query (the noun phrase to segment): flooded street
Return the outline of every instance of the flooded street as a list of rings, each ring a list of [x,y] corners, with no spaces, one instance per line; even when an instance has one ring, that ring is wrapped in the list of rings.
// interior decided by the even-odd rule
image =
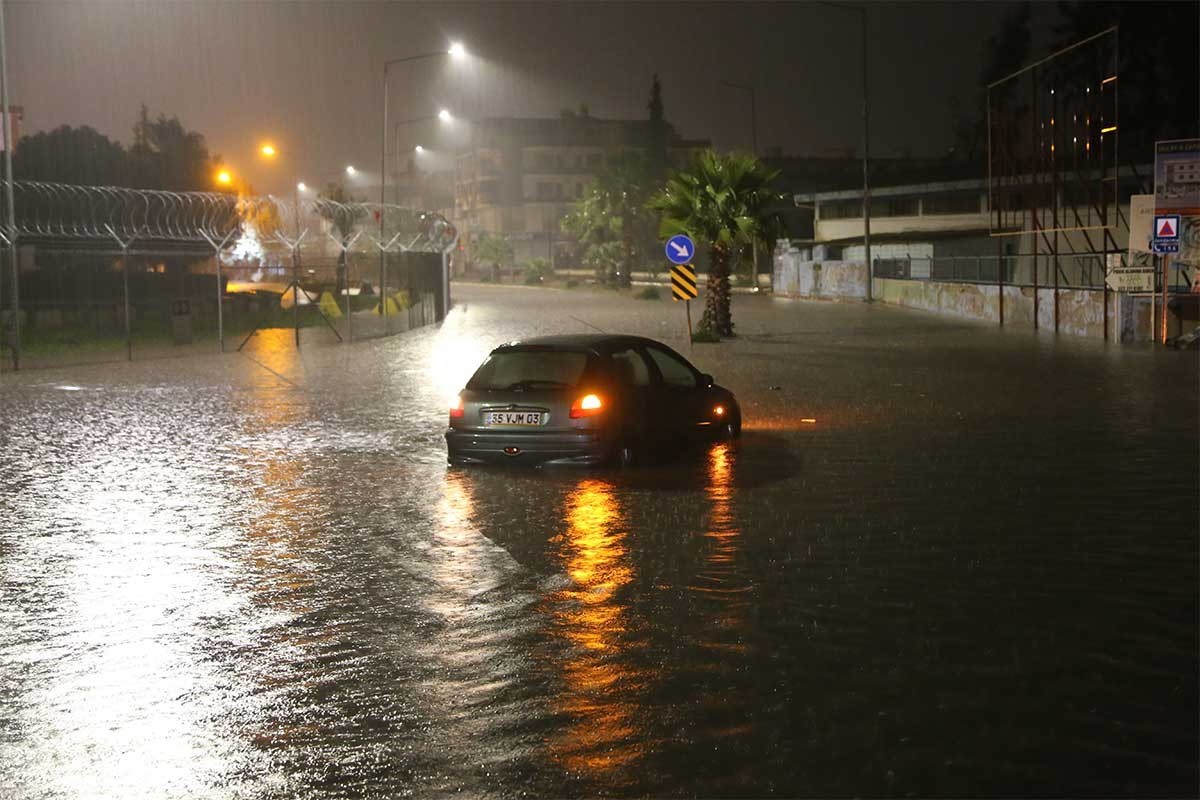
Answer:
[[[293,349],[290,330],[263,331],[244,354],[6,374],[0,398],[0,795],[15,798],[144,797],[632,796],[1195,795],[1198,778],[1198,380],[1196,355],[1006,330],[878,305],[807,303],[739,294],[733,304],[739,340],[687,349],[681,305],[576,291],[461,286],[446,324],[372,342]],[[448,469],[445,463],[446,402],[493,346],[520,336],[599,329],[661,338],[738,394],[746,419],[742,441],[628,471]]]

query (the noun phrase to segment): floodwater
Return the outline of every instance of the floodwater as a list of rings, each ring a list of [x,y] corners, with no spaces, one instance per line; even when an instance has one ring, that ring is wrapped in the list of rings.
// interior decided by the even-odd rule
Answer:
[[[7,797],[578,796],[1195,795],[1198,787],[1198,377],[1196,356],[992,328],[899,309],[736,297],[737,342],[695,346],[694,361],[740,395],[747,420],[743,441],[631,471],[448,469],[444,463],[444,404],[491,346],[519,335],[599,329],[655,335],[681,348],[682,307],[580,292],[464,287],[445,326],[372,342],[292,350],[290,331],[260,333],[250,353],[18,374],[0,388],[0,793]]]

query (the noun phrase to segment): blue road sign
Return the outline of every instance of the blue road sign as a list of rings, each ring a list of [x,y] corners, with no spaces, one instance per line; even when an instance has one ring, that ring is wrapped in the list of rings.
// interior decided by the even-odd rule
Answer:
[[[667,258],[673,263],[679,265],[690,263],[694,257],[695,251],[695,246],[691,238],[683,233],[672,237],[667,242],[665,248]]]

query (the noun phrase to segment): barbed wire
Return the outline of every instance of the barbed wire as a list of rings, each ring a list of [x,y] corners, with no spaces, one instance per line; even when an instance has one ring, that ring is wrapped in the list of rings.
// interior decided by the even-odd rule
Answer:
[[[0,214],[0,231],[8,242],[30,239],[55,243],[125,241],[192,244],[235,241],[250,228],[259,239],[294,248],[303,237],[312,240],[326,235],[343,244],[355,240],[385,251],[443,252],[453,245],[458,235],[453,225],[440,214],[393,205],[355,201],[335,201],[324,197],[286,199],[269,195],[245,196],[214,192],[180,192],[105,186],[87,186],[37,181],[16,181],[12,183],[14,228],[10,229],[7,214]],[[7,181],[0,181],[0,190],[7,189]],[[0,204],[8,201],[0,191]]]

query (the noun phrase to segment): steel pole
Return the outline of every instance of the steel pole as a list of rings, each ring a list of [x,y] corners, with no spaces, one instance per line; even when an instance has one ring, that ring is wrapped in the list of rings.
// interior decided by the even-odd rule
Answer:
[[[442,298],[442,319],[444,320],[448,317],[448,313],[450,309],[450,292],[449,287],[450,283],[449,276],[449,260],[448,251],[443,250],[441,255],[442,265],[442,281],[443,285]]]
[[[127,360],[132,361],[131,322],[130,316],[131,312],[131,307],[129,293],[128,266],[128,243],[122,243],[122,266],[124,301],[124,320],[125,336],[127,351]]]
[[[11,286],[13,317],[12,338],[11,342],[14,371],[19,371],[20,365],[21,342],[19,274],[17,251],[18,237],[15,221],[14,190],[13,185],[12,154],[14,147],[9,99],[9,82],[7,70],[6,32],[5,25],[5,3],[0,0],[0,103],[3,107],[4,127],[6,186],[8,245],[11,268]]]
[[[383,242],[385,234],[385,198],[386,176],[386,150],[389,88],[388,83],[388,68],[391,62],[385,62],[383,73],[383,100],[382,107],[380,181],[379,238]],[[380,249],[380,270],[379,293],[380,312],[385,328],[385,333],[388,332],[387,313],[387,305],[385,299],[385,273],[386,255],[383,249]]]
[[[873,268],[870,238],[870,192],[869,169],[869,109],[867,33],[865,7],[860,9],[862,64],[862,110],[863,130],[862,134],[863,144],[862,166],[863,174],[863,194],[864,246],[867,274],[866,301],[873,301]]]
[[[223,322],[223,311],[222,268],[220,250],[215,251],[216,271],[216,293],[217,311],[219,352],[224,353]]]
[[[293,247],[293,308],[294,338],[296,347],[299,348],[300,344],[299,309],[299,293],[300,289],[299,280],[299,264],[298,245],[298,241]]]

